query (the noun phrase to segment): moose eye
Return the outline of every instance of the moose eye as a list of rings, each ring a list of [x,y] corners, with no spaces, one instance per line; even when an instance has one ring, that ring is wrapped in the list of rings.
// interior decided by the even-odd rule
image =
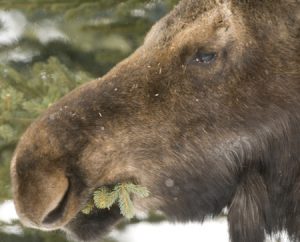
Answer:
[[[204,53],[206,52],[197,52],[195,56],[193,61],[197,63],[198,63],[202,64],[200,63],[207,64],[211,63],[216,60],[217,54],[213,52]]]

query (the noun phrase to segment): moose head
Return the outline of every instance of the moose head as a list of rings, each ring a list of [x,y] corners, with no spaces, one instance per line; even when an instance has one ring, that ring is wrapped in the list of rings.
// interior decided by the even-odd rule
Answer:
[[[61,229],[77,240],[93,240],[102,236],[122,219],[118,206],[86,215],[80,212],[98,187],[106,185],[112,186],[121,182],[131,182],[147,187],[152,194],[146,199],[133,198],[134,207],[144,210],[161,210],[171,221],[202,221],[207,217],[216,216],[227,206],[231,240],[235,242],[262,242],[267,234],[286,229],[291,238],[300,239],[300,51],[299,0],[243,0],[182,0],[169,14],[152,27],[142,46],[103,77],[79,87],[53,105],[31,125],[20,140],[11,165],[11,173],[15,205],[22,222],[29,227],[47,230]]]

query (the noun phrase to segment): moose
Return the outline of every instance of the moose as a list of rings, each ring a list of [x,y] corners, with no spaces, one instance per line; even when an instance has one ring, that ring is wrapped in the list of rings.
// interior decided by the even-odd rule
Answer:
[[[266,236],[285,230],[292,241],[300,241],[300,2],[296,0],[181,0],[171,12],[155,24],[145,38],[143,45],[125,60],[118,64],[103,77],[87,83],[75,89],[45,111],[27,130],[20,140],[11,163],[11,174],[15,206],[22,222],[29,227],[45,230],[64,230],[69,237],[80,241],[93,241],[102,237],[122,220],[118,206],[113,206],[110,210],[94,211],[87,215],[80,212],[86,205],[95,190],[102,186],[112,186],[126,181],[145,186],[150,192],[150,196],[143,199],[132,197],[135,207],[143,211],[160,210],[169,220],[179,222],[202,221],[209,217],[218,216],[224,208],[228,208],[229,234],[232,242],[263,242]]]

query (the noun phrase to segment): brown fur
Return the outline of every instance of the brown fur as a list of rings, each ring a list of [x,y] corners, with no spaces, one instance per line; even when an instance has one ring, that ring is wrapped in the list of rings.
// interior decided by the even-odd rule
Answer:
[[[232,242],[262,242],[266,233],[286,230],[292,239],[300,242],[300,124],[300,45],[299,2],[282,0],[222,0],[183,0],[168,16],[158,22],[146,37],[145,42],[134,54],[119,64],[104,77],[77,88],[54,105],[32,124],[21,139],[12,162],[11,170],[16,207],[21,219],[26,225],[42,229],[63,229],[74,238],[82,240],[93,240],[105,233],[121,219],[117,207],[105,212],[94,212],[89,216],[79,213],[97,187],[124,181],[133,181],[147,187],[152,192],[148,199],[134,199],[135,206],[145,210],[160,209],[173,221],[201,221],[210,216],[218,215],[228,205],[230,233]],[[214,62],[208,64],[195,62],[198,52],[203,53],[215,52],[217,56]]]

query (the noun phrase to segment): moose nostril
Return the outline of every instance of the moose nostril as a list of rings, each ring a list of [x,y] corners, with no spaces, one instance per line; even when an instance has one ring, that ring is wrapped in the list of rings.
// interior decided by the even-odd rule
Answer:
[[[66,207],[70,191],[70,186],[68,186],[68,188],[63,197],[59,203],[56,208],[55,208],[51,211],[46,216],[43,220],[42,223],[46,225],[47,224],[52,224],[54,223],[61,218],[62,218]]]

